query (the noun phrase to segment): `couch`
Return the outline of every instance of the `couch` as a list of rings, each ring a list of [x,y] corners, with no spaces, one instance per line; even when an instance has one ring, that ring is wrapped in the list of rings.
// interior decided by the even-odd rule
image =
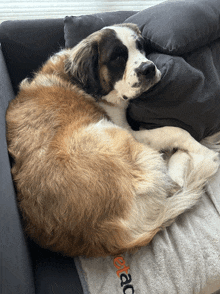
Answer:
[[[25,236],[22,227],[22,218],[18,210],[16,202],[16,190],[14,186],[10,171],[13,161],[9,156],[7,151],[5,113],[9,102],[13,99],[18,91],[18,85],[27,76],[31,77],[43,62],[51,55],[64,47],[72,47],[83,38],[94,31],[108,25],[125,22],[134,22],[139,26],[147,42],[149,51],[149,58],[154,61],[161,70],[163,79],[159,85],[135,101],[128,109],[128,120],[134,129],[141,127],[152,128],[167,125],[185,127],[198,141],[220,130],[219,99],[219,86],[220,68],[219,55],[215,54],[220,51],[220,25],[219,21],[220,5],[218,0],[199,0],[200,2],[186,0],[186,5],[181,1],[177,5],[172,1],[140,12],[128,11],[97,14],[92,16],[70,17],[64,19],[54,19],[19,21],[9,21],[1,23],[0,28],[0,165],[0,264],[1,268],[0,283],[0,292],[5,294],[14,293],[28,294],[37,293],[42,294],[59,293],[66,294],[95,293],[86,283],[83,271],[93,265],[88,263],[83,269],[83,260],[68,258],[41,248]],[[218,174],[204,196],[203,206],[208,205],[217,221],[212,223],[218,227],[220,200],[219,201],[220,190],[218,184],[220,178]],[[189,293],[212,293],[220,288],[220,267],[218,261],[215,265],[216,274],[210,279],[198,280],[204,283],[194,292],[192,287]],[[154,21],[161,17],[161,11],[170,18],[163,18],[166,22],[176,15],[179,20],[178,30],[182,29],[180,34],[159,21]],[[188,15],[190,11],[198,12],[197,22],[193,23],[194,19],[187,19],[191,26],[188,32],[186,27],[182,28],[181,17],[177,15],[180,10]],[[149,279],[149,293],[187,293],[177,290],[169,291],[169,283],[162,288],[159,287],[151,291]],[[216,228],[216,242],[220,248],[220,233]],[[216,248],[215,257],[220,259],[220,253]],[[169,229],[159,236],[164,240],[164,234],[169,234]],[[205,244],[213,243],[211,232],[210,238]],[[105,290],[97,290],[97,293],[110,293]],[[156,264],[156,260],[151,259],[150,264]],[[183,272],[187,274],[188,269],[186,267]],[[152,254],[154,248],[148,248]],[[154,278],[149,274],[153,284]],[[165,36],[164,29],[165,25],[167,35]],[[147,293],[140,290],[136,293]]]

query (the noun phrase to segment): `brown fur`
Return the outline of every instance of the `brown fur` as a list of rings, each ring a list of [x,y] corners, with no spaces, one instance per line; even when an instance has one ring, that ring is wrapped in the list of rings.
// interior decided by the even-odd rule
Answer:
[[[173,221],[173,219],[186,209],[194,205],[201,192],[198,186],[193,191],[193,195],[188,197],[185,190],[185,200],[180,200],[177,187],[167,175],[165,162],[159,152],[136,141],[129,132],[109,123],[110,119],[102,108],[96,103],[95,99],[72,81],[73,73],[78,64],[75,57],[83,52],[84,56],[94,54],[88,44],[100,41],[104,32],[94,34],[74,48],[53,57],[43,66],[31,81],[27,80],[22,82],[18,96],[10,104],[6,114],[8,149],[15,161],[12,171],[13,177],[17,187],[19,206],[21,210],[27,234],[43,247],[71,256],[81,255],[90,256],[105,256],[110,254],[114,255],[148,244],[160,229]],[[108,69],[101,65],[99,72],[108,85]],[[97,128],[97,122],[104,122],[109,127]],[[180,201],[181,206],[178,210],[174,208]],[[166,197],[173,195],[173,203]],[[71,71],[69,75],[67,68]]]

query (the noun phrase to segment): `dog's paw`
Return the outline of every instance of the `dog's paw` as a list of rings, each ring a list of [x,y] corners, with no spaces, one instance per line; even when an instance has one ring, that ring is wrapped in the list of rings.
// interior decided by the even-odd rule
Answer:
[[[205,177],[210,177],[216,173],[220,165],[220,160],[219,153],[216,152],[207,148],[205,148],[202,153],[192,153],[188,154],[192,157],[193,168],[199,172]]]

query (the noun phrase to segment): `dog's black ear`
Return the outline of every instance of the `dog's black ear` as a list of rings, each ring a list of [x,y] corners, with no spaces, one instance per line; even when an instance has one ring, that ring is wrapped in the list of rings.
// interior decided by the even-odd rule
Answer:
[[[65,67],[66,72],[68,72],[71,77],[72,82],[80,86],[83,90],[97,99],[104,95],[104,89],[102,89],[100,81],[99,72],[99,62],[98,43],[94,41],[95,42],[83,42],[82,45],[78,47],[78,52],[73,57],[69,57],[66,62]]]

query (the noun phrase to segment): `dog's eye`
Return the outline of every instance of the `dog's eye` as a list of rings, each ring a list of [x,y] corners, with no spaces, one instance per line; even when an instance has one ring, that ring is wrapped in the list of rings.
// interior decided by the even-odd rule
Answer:
[[[121,54],[122,55],[116,55],[112,57],[112,61],[117,62],[121,62],[126,60],[126,56],[125,56]]]
[[[110,62],[116,66],[126,62],[128,57],[128,54],[127,49],[122,48],[120,47],[116,47],[112,54],[111,53]]]
[[[114,67],[121,67],[125,65],[127,60],[127,55],[121,54],[117,55],[119,54],[117,54],[111,57],[111,59],[110,64]]]

